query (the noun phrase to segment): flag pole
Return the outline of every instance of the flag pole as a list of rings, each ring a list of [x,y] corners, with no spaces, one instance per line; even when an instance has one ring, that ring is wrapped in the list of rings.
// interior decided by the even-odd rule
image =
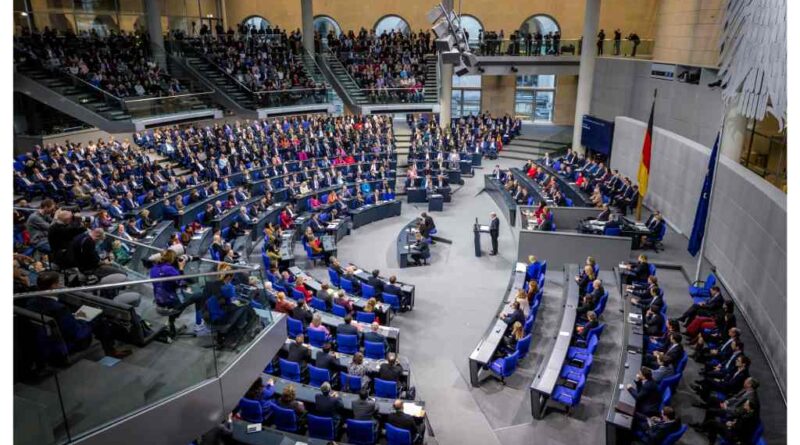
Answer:
[[[711,213],[713,209],[714,197],[714,193],[720,160],[722,156],[722,140],[724,129],[724,115],[720,127],[719,139],[720,138],[711,181],[711,186],[709,196],[709,206],[705,216],[704,227],[704,231],[697,257],[697,262],[694,281],[700,281],[701,269],[706,242],[710,229],[709,221]]]
[[[643,202],[645,195],[640,195],[637,203],[636,214],[636,220],[641,222],[641,214],[642,210]],[[651,111],[651,114],[654,113],[654,107],[657,96],[657,87],[654,91],[653,104]],[[652,160],[652,139],[653,135],[651,133],[650,138],[651,136],[650,146],[651,158]],[[649,165],[648,167],[648,177],[650,176]],[[646,131],[650,130],[648,128]]]

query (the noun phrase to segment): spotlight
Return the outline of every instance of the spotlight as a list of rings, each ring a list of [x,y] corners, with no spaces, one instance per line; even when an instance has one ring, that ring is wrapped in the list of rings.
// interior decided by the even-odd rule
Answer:
[[[469,68],[463,64],[461,64],[455,68],[454,69],[454,73],[458,76],[462,76],[469,73]]]
[[[515,66],[511,66],[513,67],[510,67],[511,72],[515,72],[514,73],[518,72],[518,70]]]
[[[460,63],[461,59],[461,53],[457,50],[449,50],[451,51],[441,52],[442,63],[455,65]]]
[[[451,50],[455,44],[455,40],[452,35],[445,36],[447,37],[436,39],[435,42],[436,50],[439,52],[446,52]]]
[[[479,73],[483,73],[485,72],[484,68],[480,67],[478,67],[477,70]]]
[[[462,59],[464,63],[467,67],[476,67],[478,63],[477,57],[474,54],[470,53],[466,53],[462,54]]]

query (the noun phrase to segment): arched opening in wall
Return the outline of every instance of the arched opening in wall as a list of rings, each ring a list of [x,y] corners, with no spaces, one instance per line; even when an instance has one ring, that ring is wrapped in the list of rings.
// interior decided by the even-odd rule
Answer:
[[[331,32],[338,37],[341,32],[341,28],[337,22],[332,18],[328,16],[323,15],[315,17],[313,22],[314,30],[319,33],[324,42],[327,38],[327,37]]]
[[[473,16],[469,15],[461,15],[460,19],[461,23],[461,27],[463,28],[467,35],[468,40],[471,46],[476,46],[479,42],[479,33],[483,30],[483,26],[479,19]]]
[[[519,30],[523,35],[529,32],[533,34],[540,33],[543,35],[547,35],[548,33],[560,31],[560,27],[553,17],[543,14],[537,14],[530,17],[523,22],[520,27]]]
[[[247,18],[242,22],[243,30],[246,33],[265,33],[267,28],[271,25],[269,21],[262,17],[257,15],[254,15]]]
[[[406,20],[396,15],[387,15],[377,21],[374,27],[375,32],[377,35],[381,35],[385,33],[389,34],[393,32],[397,33],[406,34],[410,33],[410,26]]]
[[[115,17],[107,14],[92,15],[84,14],[76,14],[75,16],[77,31],[96,32],[99,36],[104,37],[109,35],[111,31],[115,32],[119,30]]]

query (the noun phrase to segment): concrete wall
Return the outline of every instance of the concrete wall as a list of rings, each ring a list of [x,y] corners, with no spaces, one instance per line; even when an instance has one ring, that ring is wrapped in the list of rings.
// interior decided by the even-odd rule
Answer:
[[[481,110],[497,116],[502,116],[506,114],[513,115],[515,103],[516,81],[516,76],[512,75],[508,76],[489,76],[485,75],[481,77]]]
[[[554,101],[554,108],[553,123],[557,125],[572,125],[574,122],[575,107],[577,96],[578,75],[558,75],[556,78],[556,91]]]
[[[777,374],[778,381],[785,392],[786,386],[786,311],[787,307],[786,246],[787,203],[785,194],[747,169],[725,157],[721,157],[707,235],[705,259],[716,268],[719,275],[753,328],[754,332]],[[654,132],[649,189],[644,204],[661,211],[670,222],[687,237],[691,233],[697,201],[707,168],[710,148],[675,133],[657,127]],[[611,166],[632,177],[636,175],[646,123],[626,117],[616,117]]]
[[[708,88],[706,84],[694,85],[680,82],[657,79],[650,76],[652,62],[624,59],[597,58],[590,114],[600,118],[612,121],[618,116],[626,116],[647,122],[652,103],[654,90],[658,88],[658,97],[655,109],[655,122],[657,126],[673,132],[706,146],[712,146],[720,126],[723,109],[720,90]]]
[[[716,67],[719,59],[719,46],[725,7],[725,0],[661,0],[658,5],[657,19],[655,29],[655,35],[654,60],[690,65]]]

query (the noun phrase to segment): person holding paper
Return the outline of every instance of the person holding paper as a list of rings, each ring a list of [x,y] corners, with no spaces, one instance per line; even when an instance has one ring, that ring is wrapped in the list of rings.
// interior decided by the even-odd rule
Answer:
[[[415,419],[411,415],[404,413],[404,405],[402,400],[396,399],[393,404],[394,412],[387,415],[386,419],[386,423],[395,427],[409,431],[413,442],[418,443],[422,441],[419,436],[418,429]]]

